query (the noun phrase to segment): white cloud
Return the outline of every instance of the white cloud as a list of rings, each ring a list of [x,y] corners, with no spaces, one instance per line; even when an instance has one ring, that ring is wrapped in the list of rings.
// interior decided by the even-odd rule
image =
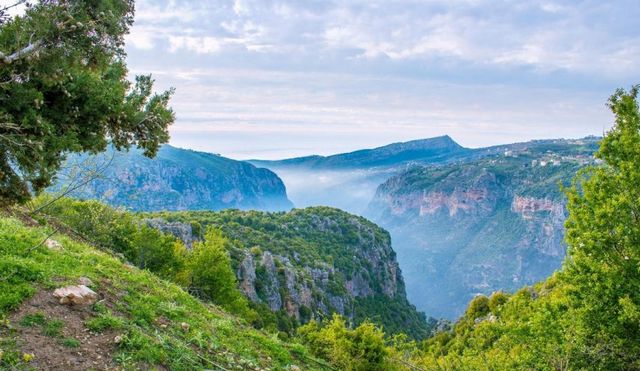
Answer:
[[[640,81],[640,32],[635,25],[640,13],[635,0],[605,2],[586,0],[579,2],[546,0],[497,2],[486,0],[449,1],[441,0],[139,0],[135,27],[127,39],[132,70],[155,70],[159,87],[174,86],[178,89],[173,101],[179,120],[173,129],[175,144],[199,143],[197,148],[241,156],[238,147],[260,150],[279,146],[296,154],[325,153],[432,135],[450,134],[466,145],[482,145],[550,136],[579,136],[600,133],[610,120],[604,102],[614,88]]]
[[[219,39],[212,37],[201,37],[179,36],[169,36],[169,51],[173,53],[180,51],[182,48],[200,54],[210,54],[220,51],[222,44]]]

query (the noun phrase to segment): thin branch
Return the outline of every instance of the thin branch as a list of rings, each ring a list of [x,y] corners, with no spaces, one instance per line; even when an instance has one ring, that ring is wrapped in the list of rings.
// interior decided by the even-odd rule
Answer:
[[[30,212],[29,215],[34,215],[38,213],[51,205],[72,192],[86,185],[92,181],[100,177],[105,170],[110,167],[115,157],[115,152],[109,160],[106,165],[101,168],[98,168],[86,178],[78,184],[72,186],[71,184],[60,194],[48,202],[41,206]]]
[[[5,6],[4,8],[0,9],[0,13],[4,12],[15,7],[27,2],[27,0],[20,0],[15,3],[14,4]]]
[[[43,245],[46,241],[56,233],[60,230],[56,227],[52,232],[47,235],[47,237],[38,244],[32,247],[27,250],[27,253],[29,253],[34,250],[38,248]]]
[[[30,54],[39,49],[42,44],[39,40],[34,43],[31,43],[25,47],[9,55],[7,55],[0,51],[0,62],[5,64],[9,64]]]

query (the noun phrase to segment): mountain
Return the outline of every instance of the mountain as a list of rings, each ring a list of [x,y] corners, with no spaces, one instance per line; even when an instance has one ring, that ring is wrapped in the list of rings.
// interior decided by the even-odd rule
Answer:
[[[289,195],[296,207],[316,206],[320,205],[336,207],[357,214],[362,214],[375,193],[377,187],[390,177],[416,164],[434,164],[450,162],[472,155],[474,152],[459,145],[448,136],[392,144],[382,147],[329,156],[311,156],[275,161],[249,160],[252,164],[272,170],[280,176],[286,184]]]
[[[189,212],[169,212],[145,214],[155,226],[186,240],[187,246],[208,227],[219,229],[235,243],[231,255],[241,290],[265,318],[276,312],[281,331],[290,331],[294,323],[306,323],[312,318],[326,318],[336,312],[357,323],[370,319],[381,325],[391,334],[404,332],[417,339],[426,338],[436,325],[434,320],[426,321],[425,316],[407,301],[403,278],[387,232],[366,219],[333,208],[315,207],[304,209],[296,209],[287,213],[268,213],[253,211],[226,210],[218,212],[197,211]],[[192,231],[185,236],[184,229]]]
[[[406,281],[409,299],[420,309],[433,316],[453,319],[461,314],[469,300],[479,293],[488,294],[497,290],[511,291],[543,279],[559,268],[565,254],[564,238],[565,200],[559,185],[568,183],[580,168],[594,161],[592,155],[598,144],[596,137],[580,140],[554,140],[523,143],[483,150],[487,154],[479,159],[447,165],[417,167],[393,177],[380,186],[365,215],[390,231]]]
[[[288,200],[285,187],[281,179],[274,173],[266,169],[258,168],[246,162],[233,160],[217,155],[172,147],[165,144],[154,159],[150,159],[142,155],[142,150],[132,149],[127,152],[118,152],[111,149],[104,154],[71,156],[59,176],[60,181],[50,189],[54,191],[62,189],[83,169],[104,169],[99,177],[71,194],[78,198],[101,200],[111,205],[126,207],[133,210],[192,210],[203,209],[216,210],[228,208],[270,210],[289,210],[293,204]]]
[[[469,150],[461,146],[448,136],[437,137],[391,144],[377,148],[360,150],[348,153],[325,156],[311,156],[274,161],[250,160],[251,163],[268,168],[275,167],[279,168],[288,167],[319,169],[351,169],[381,167],[392,167],[411,162],[430,163],[453,158],[468,152]]]

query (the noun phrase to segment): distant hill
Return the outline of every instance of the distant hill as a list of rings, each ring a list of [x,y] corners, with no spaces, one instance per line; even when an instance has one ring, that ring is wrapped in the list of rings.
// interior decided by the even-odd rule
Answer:
[[[375,193],[377,186],[397,173],[417,164],[441,164],[472,156],[474,151],[460,146],[448,136],[437,137],[387,145],[382,147],[329,156],[310,156],[274,161],[249,160],[252,164],[272,170],[280,176],[287,186],[289,196],[297,207],[320,206],[318,205],[336,207],[357,214],[362,214]]]
[[[379,187],[375,197],[365,214],[374,221],[390,231],[406,281],[409,299],[421,310],[432,316],[454,318],[462,313],[469,300],[479,293],[488,294],[497,290],[512,290],[543,279],[559,268],[565,254],[564,236],[565,200],[559,184],[567,185],[579,169],[594,161],[592,155],[598,144],[596,137],[580,140],[554,140],[529,142],[478,150],[486,152],[482,158],[448,165],[416,167],[391,178]]]
[[[293,206],[287,197],[286,189],[281,179],[272,171],[254,166],[246,162],[233,160],[212,154],[177,148],[165,144],[153,160],[143,156],[141,150],[133,149],[127,152],[118,152],[111,149],[104,154],[71,156],[66,163],[64,169],[59,176],[60,180],[50,189],[54,191],[64,188],[69,179],[81,168],[90,167],[97,163],[106,168],[100,178],[96,179],[72,194],[76,198],[100,200],[114,206],[121,206],[138,211],[179,210],[217,210],[229,208],[265,210],[271,211],[288,210]]]
[[[396,166],[414,161],[424,163],[437,162],[459,156],[471,151],[461,146],[448,136],[430,138],[392,144],[372,149],[365,149],[347,153],[328,156],[309,156],[275,161],[249,160],[255,165],[269,168],[274,167],[302,167],[316,169],[347,169]]]

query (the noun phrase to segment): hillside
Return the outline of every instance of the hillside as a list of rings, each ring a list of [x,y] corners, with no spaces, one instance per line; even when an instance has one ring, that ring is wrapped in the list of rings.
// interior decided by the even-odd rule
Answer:
[[[406,299],[404,281],[387,232],[363,218],[333,208],[315,207],[283,213],[244,212],[235,210],[216,212],[185,212],[145,214],[162,227],[158,218],[169,222],[167,230],[184,237],[177,223],[182,223],[193,231],[186,236],[197,236],[208,227],[218,228],[233,241],[235,248],[230,252],[241,289],[263,316],[268,316],[265,310],[273,311],[280,317],[278,321],[280,330],[286,331],[297,323],[307,323],[311,318],[322,319],[336,312],[359,324],[368,318],[381,325],[391,334],[404,332],[415,338],[425,338],[430,334],[435,323],[431,318],[428,322]],[[294,324],[289,324],[282,315],[292,319]]]
[[[26,218],[24,223],[12,217],[2,216],[0,220],[0,325],[0,369],[170,369],[175,370],[220,369],[329,369],[307,356],[304,346],[283,342],[272,336],[252,328],[243,320],[229,314],[217,307],[199,301],[175,285],[123,262],[109,253],[72,238],[64,232],[54,233],[61,225],[38,226],[34,220]],[[61,305],[52,295],[55,289],[81,282],[97,293],[97,302],[92,305]]]
[[[417,307],[430,315],[453,319],[461,314],[469,300],[479,293],[488,294],[496,290],[512,290],[543,279],[559,268],[565,254],[563,225],[566,218],[565,201],[559,185],[567,185],[579,169],[592,162],[592,154],[598,145],[596,140],[558,141],[539,141],[502,148],[494,155],[478,160],[435,167],[417,167],[392,178],[380,186],[366,214],[373,220],[389,230],[408,286],[408,296]]]
[[[139,149],[132,149],[127,152],[118,152],[111,149],[105,153],[97,155],[78,155],[70,157],[58,177],[60,181],[49,190],[54,191],[64,189],[76,179],[86,175],[90,171],[99,169],[99,176],[71,194],[75,197],[83,199],[97,199],[114,206],[123,206],[132,210],[191,210],[198,209],[217,210],[227,208],[271,210],[288,210],[293,206],[287,198],[285,186],[279,177],[267,169],[260,169],[246,162],[232,160],[217,155],[172,147],[164,144],[154,159],[146,158]]]

